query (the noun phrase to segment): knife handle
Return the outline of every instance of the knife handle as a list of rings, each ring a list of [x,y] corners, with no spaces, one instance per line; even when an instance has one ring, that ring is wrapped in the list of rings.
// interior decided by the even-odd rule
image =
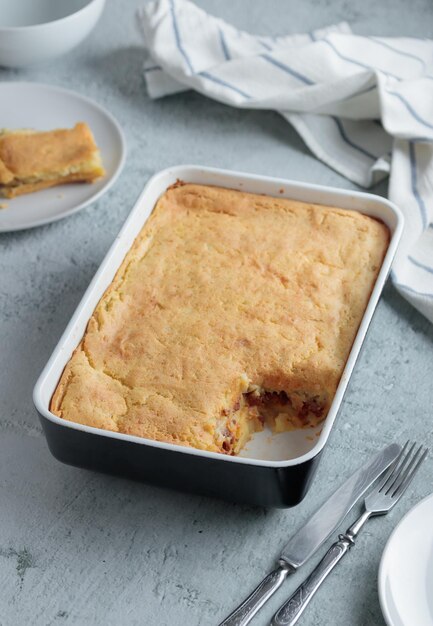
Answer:
[[[246,626],[254,616],[281,585],[289,574],[295,570],[289,564],[280,559],[278,567],[267,576],[263,580],[244,602],[223,621],[219,626]]]
[[[297,621],[324,580],[337,564],[353,545],[353,541],[348,535],[339,535],[339,541],[334,543],[314,570],[285,603],[280,608],[274,616],[271,622],[271,626],[293,626]]]

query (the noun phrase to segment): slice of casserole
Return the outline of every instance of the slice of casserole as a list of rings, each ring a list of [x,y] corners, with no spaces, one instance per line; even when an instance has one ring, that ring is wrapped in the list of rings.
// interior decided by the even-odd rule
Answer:
[[[4,130],[0,132],[0,196],[11,198],[61,184],[76,182],[92,182],[105,174],[102,164],[100,154],[90,129],[85,123],[78,123],[73,129],[61,129],[44,132],[38,132],[31,130],[22,130],[14,131]]]
[[[65,369],[51,401],[51,411],[66,420],[137,436],[235,455],[254,432],[262,429],[266,421],[275,432],[317,425],[326,417],[389,242],[388,228],[376,220],[356,212],[209,186],[178,184],[164,192],[92,316],[84,336]]]

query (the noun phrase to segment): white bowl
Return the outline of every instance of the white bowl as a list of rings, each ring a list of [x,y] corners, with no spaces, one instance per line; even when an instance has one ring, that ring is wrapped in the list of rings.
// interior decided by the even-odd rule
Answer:
[[[69,51],[80,43],[92,30],[100,17],[106,0],[0,0],[0,66],[17,68],[28,66],[57,57]]]

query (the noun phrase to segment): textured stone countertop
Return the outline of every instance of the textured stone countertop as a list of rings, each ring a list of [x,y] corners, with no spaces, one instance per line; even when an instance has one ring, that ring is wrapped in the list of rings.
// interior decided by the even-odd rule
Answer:
[[[190,92],[153,102],[148,99],[141,75],[143,51],[133,15],[141,0],[108,0],[104,15],[91,36],[70,55],[47,66],[25,71],[0,71],[0,81],[31,80],[67,87],[94,99],[112,112],[124,129],[128,144],[127,165],[113,189],[94,205],[62,221],[32,230],[0,236],[0,625],[118,625],[215,626],[274,564],[274,559],[287,538],[343,479],[375,450],[389,442],[413,438],[433,446],[432,421],[433,327],[388,285],[381,300],[348,393],[310,492],[300,506],[291,510],[263,510],[165,490],[62,465],[50,455],[32,403],[32,387],[89,282],[150,174],[168,166],[187,162],[229,168],[349,188],[354,186],[311,156],[294,131],[274,112],[237,111]],[[306,31],[346,19],[359,34],[432,36],[433,13],[430,0],[397,1],[311,0],[233,0],[229,2],[205,1],[199,4],[246,30],[271,35]],[[377,592],[377,574],[380,557],[390,532],[408,509],[433,490],[433,454],[429,457],[411,490],[392,515],[371,521],[352,552],[337,568],[301,620],[303,625],[372,626],[383,624]],[[253,623],[265,626],[283,598],[299,584],[315,560],[293,577]],[[385,183],[373,191],[386,195]]]

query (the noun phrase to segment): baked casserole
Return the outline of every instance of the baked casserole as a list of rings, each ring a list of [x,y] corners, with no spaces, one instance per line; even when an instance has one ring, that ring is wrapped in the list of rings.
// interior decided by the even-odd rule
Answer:
[[[274,432],[316,426],[326,417],[388,245],[390,233],[384,224],[358,212],[216,187],[178,183],[162,195],[92,315],[83,338],[67,364],[51,400],[50,410],[61,418],[89,426],[215,452],[237,454],[252,435],[267,423]]]

